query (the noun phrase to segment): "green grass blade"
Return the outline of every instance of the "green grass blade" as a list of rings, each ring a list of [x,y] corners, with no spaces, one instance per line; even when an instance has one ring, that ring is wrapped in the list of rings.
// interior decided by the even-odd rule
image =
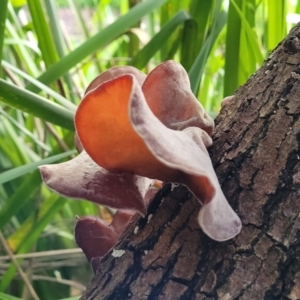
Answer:
[[[224,87],[224,96],[232,95],[237,87],[238,85],[239,63],[240,44],[241,30],[241,21],[240,17],[231,1],[229,5],[227,24],[226,44],[225,57],[225,64]],[[237,6],[241,9],[244,0],[236,0]]]
[[[51,194],[51,196],[47,197],[41,204],[40,208],[30,213],[26,220],[6,239],[12,249],[18,254],[25,253],[31,250],[32,245],[36,242],[41,232],[44,230],[45,226],[51,223],[53,219],[52,217],[57,211],[59,209],[64,206],[67,201],[66,199],[56,194]],[[73,222],[76,223],[75,218],[73,218]]]
[[[189,10],[192,19],[186,22],[183,30],[181,48],[181,55],[180,62],[188,72],[193,64],[203,44],[205,37],[206,33],[206,29],[208,26],[208,21],[212,6],[213,0],[200,1],[198,0],[191,0]]]
[[[32,55],[32,51],[26,46],[22,43],[14,45],[13,49],[15,53],[17,59],[21,61],[26,66],[26,70],[29,74],[33,76],[37,76],[40,72],[39,71],[40,67],[37,66],[34,60],[34,55]],[[6,23],[6,29],[8,37],[9,37],[15,40],[19,39],[19,35],[14,26],[7,18]]]
[[[244,84],[247,80],[256,70],[256,60],[254,52],[252,51],[251,42],[245,29],[243,25],[241,29],[240,45],[239,64],[238,85]],[[255,30],[255,24],[256,4],[256,0],[248,0],[243,3],[243,11],[246,18],[251,28]]]
[[[27,0],[28,7],[32,18],[33,24],[38,41],[39,47],[41,51],[43,59],[47,68],[56,62],[58,59],[54,44],[52,37],[50,33],[49,27],[46,21],[44,12],[40,0]]]
[[[251,45],[251,50],[254,54],[256,61],[258,65],[261,65],[264,59],[258,39],[256,34],[249,24],[243,13],[238,6],[234,0],[230,0],[232,4],[235,8],[240,17],[243,27],[248,36],[249,42],[250,47]]]
[[[188,70],[190,69],[196,58],[200,48],[199,49],[196,45],[198,30],[198,26],[197,22],[193,19],[189,19],[191,20],[186,21],[184,25],[182,36],[181,51],[180,62],[185,69]]]
[[[51,149],[49,146],[42,142],[30,131],[24,126],[23,126],[19,123],[12,117],[1,108],[1,105],[0,108],[0,114],[1,114],[15,126],[22,132],[26,135],[39,146],[44,150],[49,152]]]
[[[82,4],[84,3],[79,3],[78,1],[74,0],[68,0],[68,4],[70,9],[71,9],[73,17],[76,22],[75,22],[77,27],[78,26],[83,34],[83,37],[87,40],[90,36],[89,30],[85,21],[82,15]],[[101,0],[100,2],[102,2]]]
[[[0,64],[2,60],[3,45],[4,43],[4,39],[5,33],[4,35],[5,29],[5,25],[7,13],[7,8],[8,0],[1,0],[0,3]],[[0,77],[2,77],[2,69],[0,66]]]
[[[0,300],[23,300],[25,299],[15,297],[10,295],[6,294],[0,292]]]
[[[59,160],[67,157],[72,155],[76,153],[76,150],[70,150],[70,151],[42,159],[42,160],[25,165],[18,167],[15,168],[11,170],[6,171],[0,174],[0,184],[2,184],[9,181],[19,177],[33,171],[39,166],[45,164],[50,164]]]
[[[25,179],[19,187],[15,191],[12,196],[7,199],[6,200],[5,204],[1,207],[0,212],[0,230],[2,230],[9,220],[20,211],[30,198],[37,190],[39,188],[42,181],[41,177],[40,172],[36,170],[31,174],[27,175]]]
[[[196,47],[198,51],[202,46],[205,39],[206,31],[207,26],[208,28],[209,17],[212,11],[214,0],[198,1],[200,0],[191,0],[190,6],[189,10],[191,15],[195,20],[197,23],[198,30],[197,37],[195,43],[195,47]]]
[[[17,251],[18,254],[27,253],[32,247],[41,233],[47,225],[49,223],[50,223],[57,211],[61,209],[67,200],[60,197],[54,197],[57,199],[50,201],[44,202],[40,210],[41,214],[37,222],[34,223],[31,229],[27,235],[19,242],[20,246]],[[5,291],[8,287],[16,272],[15,266],[12,263],[2,278],[0,285],[0,291]],[[47,207],[46,213],[45,211],[45,207]],[[21,230],[23,229],[18,229]]]
[[[18,16],[18,9],[15,9],[13,5],[13,1],[15,0],[9,0],[8,3],[8,19],[11,21],[15,28],[17,33],[20,38],[25,38],[26,34],[22,27],[23,27],[20,20]],[[26,1],[28,0],[24,0]]]
[[[24,111],[29,113],[44,120],[60,126],[67,129],[74,131],[74,113],[57,104],[50,101],[35,94],[24,89],[22,89],[5,81],[0,78],[0,102],[6,103],[8,105]]]
[[[176,0],[169,0],[161,7],[160,12],[160,27],[162,28],[178,11],[183,10],[188,10],[189,2],[189,0],[184,0],[180,1]],[[172,54],[174,54],[174,48],[178,47],[179,46],[178,35],[179,27],[168,39],[166,43],[164,43],[160,49],[160,50],[159,54],[157,58],[159,61],[163,61],[167,59],[171,59],[172,58]],[[181,37],[180,35],[180,39],[181,41]]]
[[[128,32],[127,34],[129,39],[128,44],[128,55],[129,57],[133,57],[138,53],[140,46],[140,41],[137,35],[132,32]],[[124,5],[123,3],[121,10],[122,12],[123,10],[125,15],[128,11],[128,4],[130,9],[140,2],[140,0],[130,0],[127,2],[128,1],[123,1]],[[141,22],[139,21],[138,23],[133,26],[140,29]]]
[[[149,13],[156,8],[162,5],[166,0],[148,0],[143,2],[142,2],[132,8],[127,14],[120,17],[113,23],[88,40],[72,52],[63,58],[57,63],[52,66],[43,74],[37,79],[45,84],[50,84],[68,71],[100,48],[105,46],[115,39],[120,35],[127,31],[130,27],[137,23],[143,16]],[[29,84],[28,89],[35,92],[39,92],[39,89],[31,84]]]
[[[300,1],[298,0],[295,6],[295,13],[300,14]]]
[[[54,43],[55,46],[57,51],[60,58],[64,56],[64,48],[65,42],[63,38],[60,26],[59,17],[57,14],[57,5],[56,1],[50,0],[45,0],[45,5],[46,7],[49,20],[49,23]]]
[[[286,7],[285,0],[268,0],[268,16],[267,25],[268,23],[267,30],[268,28],[267,35],[267,50],[271,52],[286,35]]]
[[[60,104],[73,112],[75,112],[77,108],[77,106],[50,88],[46,85],[37,80],[21,70],[15,67],[11,64],[3,60],[2,63],[3,66],[8,68],[28,81],[32,83],[48,94],[52,97]]]
[[[146,66],[147,63],[162,46],[176,29],[179,25],[190,19],[189,14],[185,11],[180,11],[162,27],[162,28],[150,41],[146,46],[139,51],[130,64],[140,69]]]
[[[2,115],[0,115],[0,121],[3,127],[4,132],[5,132],[2,136],[4,137],[0,139],[0,144],[3,151],[6,152],[6,155],[14,165],[20,165],[28,163],[39,159],[39,156],[31,149],[25,144],[24,139],[20,139],[18,132],[14,130],[14,128],[10,122]]]
[[[191,84],[191,88],[194,94],[197,94],[206,62],[209,54],[217,37],[226,23],[227,15],[224,11],[220,11],[217,16],[216,16],[210,33],[208,37],[204,43],[197,57],[188,74],[190,79]]]
[[[56,1],[50,0],[45,0],[45,4],[49,20],[50,28],[54,42],[55,47],[57,51],[59,58],[60,59],[65,56],[65,54],[66,44],[62,34],[61,25],[59,19],[58,10]],[[72,91],[72,79],[69,73],[67,73],[64,77],[66,83],[68,88],[68,91]],[[70,100],[75,103],[75,96],[73,93],[69,93]]]
[[[22,44],[22,45],[27,47],[31,50],[35,52],[36,54],[40,56],[41,54],[39,48],[37,48],[37,46],[31,42],[23,39],[21,38],[7,38],[4,40],[4,44],[7,45],[17,45]]]

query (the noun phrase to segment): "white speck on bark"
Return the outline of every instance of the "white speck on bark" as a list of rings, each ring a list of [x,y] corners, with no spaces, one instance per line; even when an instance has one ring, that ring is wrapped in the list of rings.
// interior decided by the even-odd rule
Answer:
[[[149,214],[147,223],[149,223],[153,216],[152,214]]]
[[[179,186],[179,184],[177,183],[171,183],[171,190],[172,192],[175,188]]]
[[[125,254],[125,250],[119,250],[113,249],[112,256],[116,258],[116,257],[120,257],[124,255]]]

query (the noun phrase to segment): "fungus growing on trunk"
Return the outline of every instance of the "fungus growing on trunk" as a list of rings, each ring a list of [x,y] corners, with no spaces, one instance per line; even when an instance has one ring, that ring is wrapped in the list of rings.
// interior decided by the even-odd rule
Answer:
[[[140,212],[143,216],[146,212],[144,197],[147,191],[154,181],[148,178],[139,176],[134,174],[124,173],[120,174],[112,173],[101,167],[92,160],[87,153],[83,150],[78,156],[69,161],[60,164],[44,165],[39,167],[43,180],[47,185],[50,188],[64,196],[76,199],[85,199],[100,204],[112,207],[118,209],[131,209]]]
[[[182,130],[188,127],[194,126],[202,129],[211,135],[214,127],[214,123],[210,116],[206,113],[204,109],[192,92],[190,88],[190,83],[188,75],[182,66],[174,61],[169,60],[155,67],[149,74],[142,85],[143,93],[148,105],[155,116],[167,127],[176,130]]]
[[[97,77],[89,86],[84,97],[79,106],[75,116],[76,137],[75,141],[76,147],[81,153],[74,159],[63,164],[40,167],[44,182],[51,188],[66,196],[86,199],[115,208],[130,209],[145,213],[145,198],[148,194],[147,189],[152,186],[155,179],[170,182],[182,183],[187,186],[203,205],[198,216],[199,225],[208,236],[217,241],[223,241],[234,237],[241,230],[241,222],[226,200],[220,187],[206,148],[212,144],[211,136],[214,125],[213,121],[207,114],[190,90],[189,78],[183,67],[174,61],[166,61],[157,67],[147,76],[133,67],[118,67],[110,69]],[[115,225],[115,231],[122,232],[122,226],[131,218],[127,216],[126,222]]]
[[[150,178],[170,182],[175,182],[185,184],[204,206],[199,214],[199,223],[204,232],[213,239],[220,241],[232,238],[240,231],[241,221],[229,205],[222,192],[205,146],[210,145],[211,140],[206,131],[198,127],[189,127],[181,131],[173,130],[165,126],[153,113],[147,103],[142,89],[133,76],[129,75],[124,75],[103,83],[86,95],[79,105],[75,118],[75,124],[79,138],[85,150],[95,162],[109,171],[119,173],[131,173]],[[170,122],[175,123],[176,117]],[[177,108],[175,103],[173,110]],[[177,106],[181,109],[181,105]]]
[[[126,210],[118,210],[113,217],[113,219],[110,225],[100,218],[92,216],[78,217],[77,222],[75,228],[75,240],[77,244],[83,251],[87,259],[91,264],[94,271],[95,272],[99,264],[101,259],[109,250],[113,248],[118,241],[119,237],[131,220],[136,213],[134,211]]]
[[[119,236],[110,225],[109,226],[106,222],[99,218],[91,216],[77,218],[77,222],[75,228],[75,240],[78,245],[83,251],[87,258],[90,263],[92,258],[105,256],[104,255],[117,243]]]

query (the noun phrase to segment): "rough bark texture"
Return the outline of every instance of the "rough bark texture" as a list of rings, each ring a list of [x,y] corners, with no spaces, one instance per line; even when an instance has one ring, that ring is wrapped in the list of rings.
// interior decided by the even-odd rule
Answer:
[[[300,27],[298,24],[265,62],[262,68],[242,87],[236,93],[236,98],[222,110],[216,121],[216,129],[214,135],[214,144],[210,150],[211,156],[224,192],[230,203],[242,219],[243,228],[239,236],[228,242],[219,243],[211,240],[201,232],[196,220],[200,205],[184,187],[178,187],[171,191],[171,185],[166,185],[158,194],[151,204],[146,218],[137,220],[129,226],[116,248],[126,251],[121,257],[114,257],[111,252],[104,258],[91,284],[81,299],[132,299],[136,300],[149,299],[187,299],[191,300],[214,299],[229,299],[249,300],[270,299],[300,299],[300,154],[299,150],[300,134]]]

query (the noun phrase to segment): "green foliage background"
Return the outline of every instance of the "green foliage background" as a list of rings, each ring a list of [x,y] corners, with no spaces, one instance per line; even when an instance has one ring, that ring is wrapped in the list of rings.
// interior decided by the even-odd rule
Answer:
[[[73,239],[73,229],[76,215],[100,215],[104,218],[108,212],[103,208],[87,202],[65,199],[53,193],[43,186],[36,166],[41,164],[57,162],[75,155],[73,144],[74,127],[73,122],[74,113],[86,86],[98,74],[113,66],[122,65],[133,65],[147,72],[164,60],[173,59],[181,63],[189,74],[192,90],[210,114],[215,117],[220,108],[220,102],[224,96],[230,95],[251,76],[267,56],[285,36],[294,23],[299,21],[300,1],[268,0],[148,0],[142,1],[84,0],[0,0],[0,236],[0,299],[60,299],[80,294],[92,275],[88,265]],[[61,10],[72,12],[67,21],[75,31],[70,32],[62,22]]]

